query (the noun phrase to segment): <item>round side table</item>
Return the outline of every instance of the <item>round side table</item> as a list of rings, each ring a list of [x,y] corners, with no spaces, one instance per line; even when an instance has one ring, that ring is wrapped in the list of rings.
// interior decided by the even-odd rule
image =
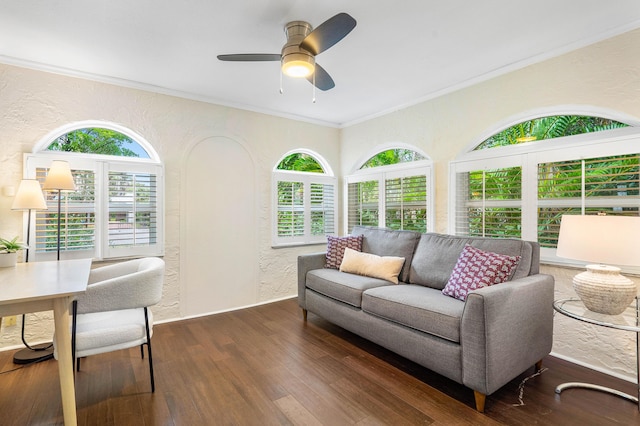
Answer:
[[[620,315],[609,315],[593,312],[587,309],[582,301],[578,299],[563,299],[555,301],[553,305],[554,309],[561,314],[580,321],[604,327],[628,331],[636,333],[636,356],[637,392],[636,396],[631,395],[611,388],[588,383],[572,382],[561,384],[556,387],[555,391],[558,395],[564,390],[570,388],[581,388],[595,390],[613,394],[629,400],[637,404],[639,412],[640,410],[640,300],[637,297],[634,303]]]

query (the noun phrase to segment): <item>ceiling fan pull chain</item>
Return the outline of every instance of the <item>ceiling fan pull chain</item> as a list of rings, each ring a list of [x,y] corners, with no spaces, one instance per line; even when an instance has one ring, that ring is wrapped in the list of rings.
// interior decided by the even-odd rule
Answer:
[[[279,93],[282,94],[283,94],[283,74],[281,66],[280,69],[280,86]]]
[[[313,92],[312,103],[316,104],[316,83],[315,78],[316,74],[314,71],[313,76]]]

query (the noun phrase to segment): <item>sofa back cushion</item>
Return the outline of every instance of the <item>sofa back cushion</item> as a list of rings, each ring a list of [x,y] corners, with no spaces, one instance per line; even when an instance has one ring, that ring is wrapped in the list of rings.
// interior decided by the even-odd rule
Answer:
[[[443,289],[448,281],[459,257],[466,244],[487,251],[512,256],[520,256],[520,260],[511,279],[516,279],[535,274],[539,272],[539,245],[535,242],[513,239],[503,239],[476,237],[467,237],[430,233],[422,234],[410,265],[409,283],[422,285],[438,289]]]
[[[390,256],[401,257],[406,260],[398,277],[399,281],[408,282],[410,267],[416,246],[421,236],[420,232],[410,231],[403,231],[380,228],[361,226],[355,226],[352,230],[351,235],[363,235],[362,252],[374,254],[380,256]]]

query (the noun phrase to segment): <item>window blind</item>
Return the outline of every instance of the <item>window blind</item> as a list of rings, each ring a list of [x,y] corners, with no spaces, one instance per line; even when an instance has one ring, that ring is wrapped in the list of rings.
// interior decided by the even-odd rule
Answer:
[[[427,179],[426,175],[416,175],[418,176],[399,177],[385,180],[385,226],[394,229],[413,230],[426,233],[427,225]]]
[[[379,180],[370,180],[368,181],[348,183],[348,232],[349,234],[355,225],[375,226],[379,225]]]
[[[332,235],[336,233],[335,225],[336,221],[335,212],[335,194],[334,185],[317,183],[310,183],[311,197],[311,235],[318,236]]]
[[[640,154],[613,156],[577,160],[542,163],[538,165],[538,240],[542,247],[556,248],[561,216],[565,214],[595,214],[602,212],[615,215],[638,216],[640,201],[639,191],[640,173]]]
[[[456,206],[455,219],[457,235],[492,237],[504,237],[521,238],[522,200],[522,171],[521,166],[505,168],[471,171],[457,174],[456,183]]]
[[[108,244],[110,248],[118,248],[153,245],[157,243],[158,229],[158,205],[157,200],[158,194],[157,175],[149,173],[110,171],[108,175]]]
[[[273,236],[273,245],[324,243],[327,235],[336,235],[336,189],[335,178],[317,173],[302,173],[287,171],[282,172],[274,172],[273,178],[276,197],[275,205],[275,230]]]
[[[44,191],[48,210],[40,210],[36,212],[35,237],[35,244],[31,243],[31,247],[36,249],[34,254],[52,252],[57,252],[58,233],[57,229],[58,219],[58,197],[60,197],[61,212],[60,217],[60,251],[93,251],[95,247],[95,222],[96,218],[95,195],[96,185],[94,172],[90,170],[71,169],[76,187],[76,191],[69,192],[65,191]],[[36,168],[36,177],[42,185],[45,180],[48,168]]]
[[[277,220],[277,227],[278,237],[292,237],[304,235],[304,186],[303,182],[298,182],[278,181],[277,186],[278,199]]]

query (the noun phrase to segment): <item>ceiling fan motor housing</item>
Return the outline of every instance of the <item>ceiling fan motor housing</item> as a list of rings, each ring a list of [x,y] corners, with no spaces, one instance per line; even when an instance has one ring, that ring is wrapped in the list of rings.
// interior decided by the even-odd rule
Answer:
[[[304,21],[292,21],[287,24],[284,29],[287,39],[287,41],[281,52],[282,69],[285,74],[295,77],[307,77],[313,73],[315,68],[315,55],[299,46],[304,39],[313,29],[311,25]]]

